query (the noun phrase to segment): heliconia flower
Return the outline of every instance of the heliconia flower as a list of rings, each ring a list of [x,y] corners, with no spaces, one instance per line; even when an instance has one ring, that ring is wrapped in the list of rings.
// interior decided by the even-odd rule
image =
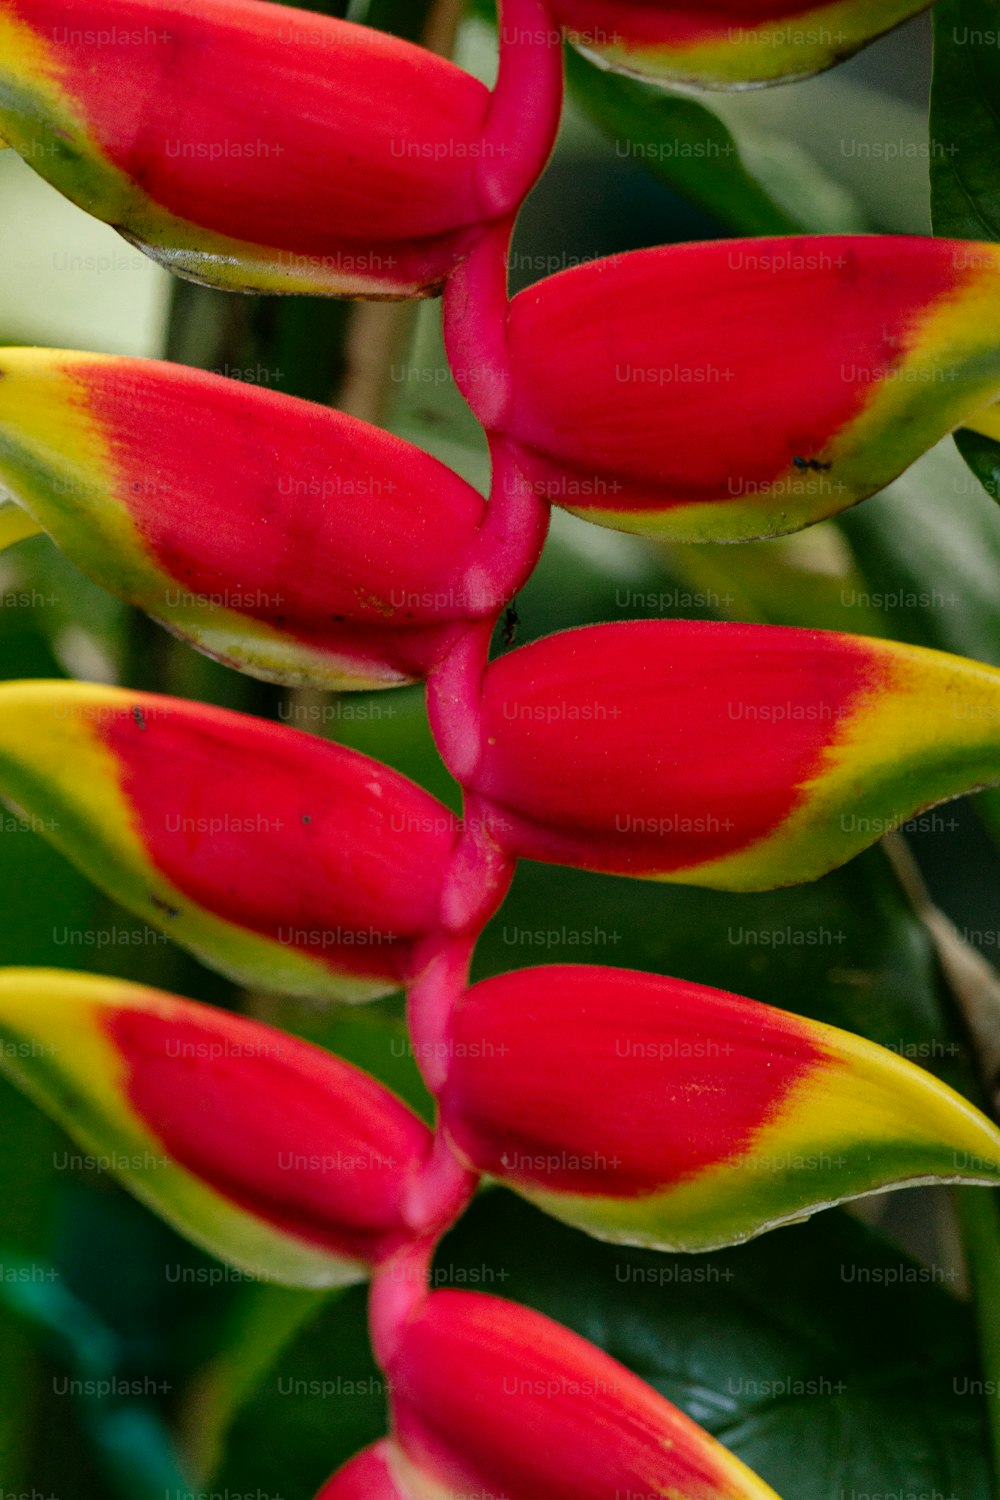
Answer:
[[[439,902],[458,833],[458,821],[441,803],[396,772],[355,751],[274,723],[189,701],[76,682],[11,682],[0,685],[0,794],[31,816],[31,824],[112,897],[231,978],[277,992],[361,1001],[391,991],[420,973],[427,937],[440,929]]]
[[[317,1047],[264,1024],[121,980],[50,970],[0,969],[0,1069],[69,1131],[93,1159],[195,1242],[254,1277],[294,1285],[323,1286],[358,1280],[421,1232],[445,1227],[468,1199],[474,1178],[440,1171],[433,1135],[409,1108],[372,1077]]]
[[[31,166],[65,195],[177,273],[226,289],[405,298],[434,292],[474,242],[483,225],[516,209],[544,165],[558,122],[560,52],[531,21],[542,0],[507,0],[522,43],[509,51],[508,66],[494,94],[457,66],[421,48],[371,28],[260,0],[4,0],[0,15],[0,132]],[[527,100],[524,131],[514,134],[510,97],[535,81],[539,90]]]
[[[1000,249],[995,245],[890,236],[819,236],[704,243],[636,251],[561,271],[518,294],[510,305],[507,330],[508,398],[498,411],[489,384],[476,378],[479,333],[457,304],[447,323],[450,356],[465,396],[484,424],[510,438],[537,493],[595,523],[683,541],[730,541],[788,533],[843,510],[885,486],[939,439],[1000,395],[1000,343],[992,335],[1000,310]]]
[[[660,1495],[675,1500],[773,1500],[774,1492],[730,1453],[644,1381],[585,1340],[533,1310],[484,1294],[446,1290],[427,1295],[402,1329],[388,1372],[392,1390],[393,1440],[388,1450],[389,1465],[403,1495],[419,1500],[458,1500],[462,1497],[491,1497],[504,1500],[608,1500],[611,1496]]]
[[[698,1251],[732,1244],[840,1201],[888,1188],[935,1180],[1000,1185],[1000,1130],[955,1092],[904,1058],[857,1036],[738,996],[660,976],[602,967],[552,966],[501,975],[471,987],[453,1014],[448,1078],[440,1097],[442,1128],[467,1164],[510,1185],[556,1216],[604,1239],[676,1251]]]
[[[645,79],[704,88],[733,89],[764,85],[812,75],[830,67],[929,5],[931,0],[777,0],[550,0],[552,14],[566,28],[570,42],[601,65]]]
[[[620,874],[739,890],[760,890],[815,879],[934,804],[1000,780],[1000,671],[973,661],[895,642],[822,631],[728,623],[655,620],[590,626],[550,636],[492,661],[484,677],[480,706],[457,724],[446,701],[430,700],[434,731],[445,759],[470,794],[470,816],[484,819],[511,855]]]
[[[350,1461],[333,1476],[316,1496],[316,1500],[410,1500],[410,1496],[397,1486],[390,1468],[389,1443],[382,1441],[363,1451]]]
[[[513,537],[509,507],[488,507],[481,495],[434,458],[376,427],[318,405],[169,363],[50,350],[4,349],[0,354],[0,480],[25,509],[0,520],[13,541],[43,526],[69,556],[104,587],[139,606],[197,648],[250,674],[272,680],[339,688],[384,687],[423,677],[469,621],[496,616],[533,566],[543,541],[544,506]]]

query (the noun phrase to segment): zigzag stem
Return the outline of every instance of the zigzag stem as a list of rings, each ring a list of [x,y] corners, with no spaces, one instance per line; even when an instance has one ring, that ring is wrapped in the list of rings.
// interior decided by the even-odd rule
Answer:
[[[472,953],[484,925],[501,904],[513,876],[514,862],[496,837],[496,816],[463,786],[474,771],[480,752],[482,689],[496,615],[462,630],[451,650],[427,680],[427,705],[432,731],[444,762],[464,789],[464,809],[461,830],[441,896],[441,935],[428,943],[419,958],[424,970],[408,995],[408,1018],[415,1054],[429,1088],[438,1093],[447,1077],[449,1015],[467,982]],[[520,472],[510,446],[502,440],[492,440],[493,476],[487,516],[480,535],[484,555],[491,558],[494,583],[506,578],[503,596],[508,597],[514,580],[524,577],[541,545],[548,522],[548,505],[539,499]]]
[[[441,932],[428,940],[416,956],[421,975],[408,989],[407,1012],[411,1043],[425,1083],[434,1094],[439,1093],[447,1079],[450,1050],[450,1020],[455,1005],[468,983],[472,955],[484,927],[503,901],[513,876],[516,861],[503,851],[493,836],[493,814],[480,807],[476,798],[466,793],[461,830],[441,894]]]
[[[507,276],[510,244],[515,218],[512,213],[490,227],[454,272],[443,295],[442,312],[446,357],[459,390],[476,390],[475,418],[488,431],[501,427],[511,398],[511,376],[507,336],[508,293]]]
[[[449,366],[464,363],[492,418],[500,419],[509,400],[511,378],[506,339],[509,249],[517,211],[545,164],[562,110],[563,77],[562,50],[546,8],[539,0],[502,0],[500,11],[500,68],[484,139],[484,170],[481,180],[501,218],[485,233],[451,278],[444,295],[443,318]],[[515,863],[492,836],[490,813],[465,791],[463,821],[441,896],[441,929],[419,953],[420,976],[407,992],[407,1018],[413,1052],[429,1090],[438,1095],[448,1078],[453,1010],[468,984],[472,957],[481,932],[508,892]],[[372,1285],[368,1316],[373,1348],[383,1368],[389,1366],[403,1327],[428,1292],[431,1257],[444,1220],[460,1217],[477,1180],[457,1158],[445,1135],[437,1129],[433,1152],[413,1187],[406,1218],[417,1228],[434,1226],[435,1239],[420,1237],[376,1272]],[[522,474],[514,448],[503,438],[489,436],[492,470],[489,504],[479,534],[479,560],[498,601],[508,601],[537,558],[547,531],[551,509]],[[461,785],[474,767],[479,749],[482,686],[498,612],[457,632],[453,646],[427,679],[427,702],[432,731],[444,762]]]

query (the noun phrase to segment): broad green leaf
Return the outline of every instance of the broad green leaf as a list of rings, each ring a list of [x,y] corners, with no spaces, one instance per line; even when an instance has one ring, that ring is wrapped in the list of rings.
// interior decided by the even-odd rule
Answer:
[[[948,1264],[920,1267],[839,1211],[804,1226],[788,1228],[736,1250],[695,1257],[663,1256],[587,1243],[576,1233],[547,1222],[535,1211],[498,1192],[484,1195],[441,1247],[436,1265],[456,1285],[475,1271],[492,1282],[480,1288],[532,1306],[569,1325],[628,1365],[708,1429],[785,1496],[803,1500],[869,1495],[986,1497],[990,1483],[983,1455],[986,1433],[971,1318],[955,1297],[956,1277]]]
[[[793,138],[747,125],[734,131],[722,115],[699,100],[616,74],[595,69],[572,49],[567,49],[567,77],[572,101],[600,127],[613,146],[616,158],[641,164],[680,195],[712,215],[729,230],[741,234],[856,231],[866,228],[865,216],[850,192]]]
[[[219,1462],[206,1486],[211,1491],[271,1496],[289,1500],[312,1500],[325,1478],[360,1449],[384,1435],[387,1425],[385,1380],[374,1361],[368,1341],[365,1298],[359,1289],[350,1289],[343,1295],[323,1303],[316,1315],[283,1350],[259,1383],[234,1423]]]
[[[272,1286],[255,1286],[240,1289],[229,1310],[218,1350],[191,1382],[185,1399],[181,1422],[184,1449],[198,1477],[208,1478],[221,1459],[226,1435],[244,1404],[265,1381],[286,1347],[325,1306],[336,1304],[340,1293],[319,1293]]]
[[[998,15],[994,0],[940,0],[934,9],[934,71],[930,118],[930,167],[934,229],[938,235],[974,240],[1000,240],[1000,183],[996,168],[1000,128],[996,102],[1000,79],[1000,49],[997,45]]]
[[[713,111],[695,99],[665,92],[654,86],[595,68],[573,49],[566,49],[567,77],[573,101],[599,125],[614,145],[616,156],[644,165],[668,185],[714,215],[729,228],[750,234],[790,234],[807,227],[807,222],[784,209],[748,171],[734,136]]]

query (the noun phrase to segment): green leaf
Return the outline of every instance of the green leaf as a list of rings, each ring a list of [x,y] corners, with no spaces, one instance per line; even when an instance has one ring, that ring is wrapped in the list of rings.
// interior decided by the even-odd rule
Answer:
[[[22,1262],[5,1250],[2,1257],[7,1273],[0,1286],[0,1302],[47,1333],[59,1348],[71,1382],[67,1386],[103,1468],[108,1486],[125,1500],[155,1500],[172,1489],[183,1491],[187,1484],[162,1415],[154,1402],[138,1395],[147,1381],[131,1379],[124,1365],[125,1349],[116,1332],[105,1324],[92,1308],[66,1287],[57,1269],[35,1262]]]
[[[3,809],[0,815],[0,908],[4,913],[0,946],[0,963],[51,965],[86,961],[88,950],[61,945],[65,933],[81,934],[94,926],[96,902],[92,888],[33,829],[31,823]],[[29,1267],[47,1254],[49,1233],[60,1188],[51,1162],[62,1137],[53,1125],[4,1080],[0,1084],[0,1244],[0,1291],[32,1284],[2,1281],[5,1274],[16,1270],[8,1252],[16,1252]],[[30,1324],[0,1294],[0,1492],[17,1493],[31,1489],[30,1448],[44,1390],[44,1372]],[[59,665],[52,653],[54,597],[62,592],[44,570],[51,547],[28,542],[23,552],[36,551],[36,572],[29,574],[10,558],[0,559],[0,583],[9,600],[0,611],[0,655],[7,675],[59,674]]]
[[[736,231],[764,235],[793,233],[806,227],[804,222],[781,207],[748,171],[732,133],[710,109],[695,100],[595,68],[571,48],[566,51],[567,78],[573,99],[614,142],[616,153],[647,166],[657,177]]]
[[[3,1204],[2,1240],[6,1246],[16,1246],[22,1264],[42,1247],[55,1186],[51,1166],[53,1148],[60,1138],[53,1126],[5,1083],[0,1086],[0,1139],[18,1141],[17,1152],[0,1151],[0,1200]],[[0,1487],[15,1493],[28,1484],[31,1432],[36,1419],[42,1372],[30,1330],[0,1294],[0,1341],[4,1356],[0,1366]],[[0,1293],[8,1285],[6,1277],[17,1272],[6,1248],[0,1252]]]
[[[1000,443],[982,434],[966,429],[960,429],[953,437],[959,452],[988,495],[995,500],[1000,499]]]
[[[930,166],[932,221],[936,235],[979,241],[1000,240],[1000,72],[1000,15],[993,0],[941,0],[934,10],[934,67],[930,115]],[[1000,443],[978,434],[962,433],[958,449],[992,498],[998,499],[997,481],[1000,476]]]
[[[893,638],[1000,665],[1000,511],[988,505],[956,456],[953,445],[946,440],[879,495],[838,518],[837,525],[851,545],[860,580],[843,595],[849,613],[873,604]]]
[[[385,1382],[373,1358],[368,1341],[365,1293],[358,1287],[322,1305],[318,1313],[283,1350],[241,1412],[230,1433],[221,1458],[206,1488],[213,1492],[280,1497],[284,1500],[312,1500],[323,1481],[357,1451],[385,1434],[387,1423]]]
[[[997,154],[1000,147],[1000,49],[997,45],[999,16],[994,0],[940,0],[934,10],[934,67],[930,117],[930,166],[933,222],[936,234],[966,239],[995,241],[1000,238],[1000,177],[997,172]]]
[[[187,1395],[182,1422],[185,1451],[198,1477],[208,1478],[221,1459],[226,1436],[245,1403],[266,1379],[284,1349],[310,1320],[317,1316],[324,1304],[337,1301],[339,1293],[318,1293],[271,1286],[241,1287],[228,1311],[219,1350],[193,1380]]]
[[[952,1273],[947,1266],[920,1268],[842,1212],[778,1232],[736,1250],[692,1257],[652,1254],[591,1243],[498,1190],[481,1198],[438,1251],[437,1273],[464,1287],[477,1275],[482,1289],[538,1308],[605,1348],[705,1426],[789,1500],[830,1500],[830,1496],[985,1497],[989,1493],[983,1401],[970,1393],[979,1377],[970,1314],[952,1295]]]

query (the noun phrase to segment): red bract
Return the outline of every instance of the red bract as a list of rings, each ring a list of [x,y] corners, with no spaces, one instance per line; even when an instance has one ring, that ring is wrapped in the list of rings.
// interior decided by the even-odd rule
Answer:
[[[930,0],[777,0],[550,0],[552,13],[566,28],[570,42],[602,65],[651,80],[708,88],[745,88],[802,77],[826,69],[907,18],[926,8]]]
[[[325,1286],[359,1279],[415,1236],[442,1228],[466,1201],[474,1182],[406,1106],[379,1082],[337,1057],[264,1024],[123,981],[55,971],[0,970],[0,1065],[18,1086],[40,1102],[130,1189],[204,1247],[243,1269],[254,1279],[297,1285]]]
[[[535,493],[605,526],[686,541],[730,541],[786,533],[843,510],[884,486],[938,440],[1000,394],[1000,351],[991,331],[1000,312],[1000,253],[996,246],[917,238],[820,236],[668,246],[595,261],[544,279],[513,298],[506,321],[507,390],[501,403],[478,372],[497,361],[495,322],[488,341],[465,315],[461,274],[449,301],[448,338],[452,362],[466,398],[485,426],[509,439]]]
[[[0,792],[37,817],[42,831],[114,897],[219,969],[254,986],[314,996],[363,999],[395,989],[420,974],[442,932],[442,901],[461,827],[449,810],[403,776],[359,753],[273,723],[195,703],[122,690],[56,682],[0,686]]]
[[[898,1055],[850,1034],[738,996],[659,976],[608,968],[559,965],[501,975],[473,986],[451,1013],[448,1077],[440,1091],[441,1126],[463,1160],[526,1194],[549,1212],[604,1239],[689,1252],[728,1245],[836,1202],[925,1179],[1000,1182],[1000,1131],[957,1094]]]
[[[383,687],[422,677],[471,622],[495,615],[528,574],[541,545],[545,513],[535,502],[533,515],[505,494],[493,507],[453,472],[409,443],[337,411],[168,363],[67,352],[7,348],[0,359],[0,476],[25,508],[73,560],[105,587],[139,606],[200,649],[252,675],[283,682],[342,688]]]
[[[545,161],[559,114],[559,51],[527,24],[514,66],[494,94],[450,62],[375,29],[256,0],[6,0],[0,16],[0,133],[61,191],[180,274],[228,288],[396,298],[437,290],[485,225],[517,207]],[[535,127],[510,134],[513,113],[507,96],[530,78],[539,84]],[[536,0],[511,0],[511,17],[533,20],[539,12]]]
[[[426,1296],[403,1328],[387,1369],[391,1383],[394,1445],[390,1460],[406,1494],[452,1500],[470,1496],[504,1496],[514,1500],[605,1500],[614,1495],[655,1494],[691,1500],[773,1500],[773,1492],[747,1468],[638,1377],[586,1341],[532,1310],[482,1294],[445,1291]]]
[[[318,1494],[315,1500],[411,1500],[398,1486],[392,1475],[389,1462],[389,1444],[381,1442],[359,1454],[333,1476]]]
[[[124,1092],[132,1109],[158,1138],[170,1158],[244,1209],[289,1233],[355,1260],[377,1261],[413,1236],[401,1213],[406,1183],[430,1148],[430,1136],[425,1126],[374,1080],[339,1059],[259,1024],[174,1003],[162,1012],[125,1006],[110,1010],[103,1027],[124,1068]]]
[[[505,848],[516,855],[621,874],[745,890],[765,889],[818,877],[904,823],[919,809],[1000,779],[1000,671],[978,663],[889,641],[789,628],[679,621],[645,621],[587,627],[548,637],[491,662],[464,714],[454,713],[448,695],[432,699],[432,720],[442,752]]]

